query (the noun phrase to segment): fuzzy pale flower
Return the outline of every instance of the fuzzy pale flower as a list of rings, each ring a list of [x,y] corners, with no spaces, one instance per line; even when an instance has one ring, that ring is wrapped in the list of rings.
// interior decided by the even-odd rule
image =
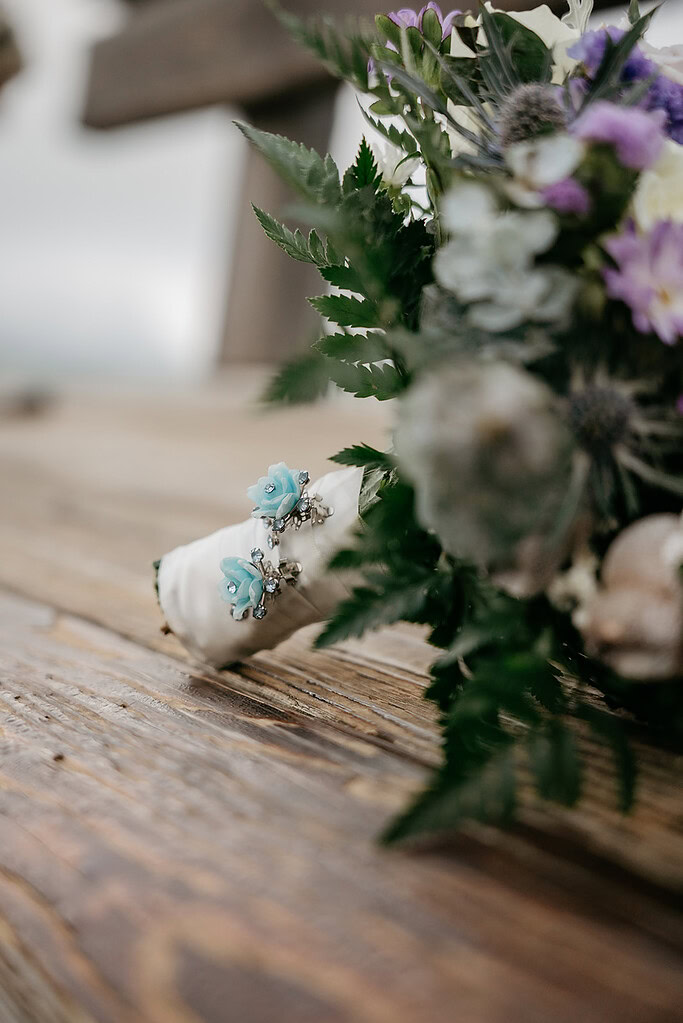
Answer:
[[[655,164],[640,176],[632,204],[633,215],[637,225],[644,232],[653,228],[657,222],[667,220],[683,223],[683,146],[670,140],[666,140],[659,158]]]
[[[631,308],[635,327],[642,333],[654,332],[664,343],[673,344],[683,335],[683,225],[666,221],[658,223],[648,235],[642,237],[630,226],[622,234],[608,240],[605,247],[618,266],[603,270],[609,296],[624,301]]]
[[[554,394],[531,374],[501,361],[489,363],[464,360],[421,379],[400,402],[396,448],[402,472],[416,485],[418,519],[427,527],[435,530],[447,551],[486,567],[504,568],[516,562],[519,543],[548,527],[563,499],[568,479],[571,438],[556,408]]]

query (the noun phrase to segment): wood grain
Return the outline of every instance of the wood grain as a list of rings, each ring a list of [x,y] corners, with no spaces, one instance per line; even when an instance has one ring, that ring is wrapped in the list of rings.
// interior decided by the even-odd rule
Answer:
[[[0,692],[0,1020],[4,1023],[129,1023],[249,1023],[289,1021],[430,1021],[660,1023],[680,1019],[681,915],[676,907],[681,878],[680,762],[644,746],[640,809],[626,820],[612,810],[612,775],[606,756],[587,743],[590,797],[576,812],[549,811],[529,800],[519,829],[508,835],[475,828],[452,844],[401,852],[382,851],[374,841],[383,825],[419,787],[439,755],[433,711],[421,698],[429,652],[419,629],[404,626],[330,652],[312,653],[306,633],[230,672],[216,673],[187,662],[174,638],[161,636],[148,564],[166,549],[242,516],[248,508],[240,496],[258,464],[279,456],[320,473],[330,452],[357,439],[383,445],[388,411],[377,404],[334,400],[315,409],[264,413],[255,401],[263,375],[234,372],[212,386],[182,393],[68,392],[37,414],[0,419]]]
[[[558,881],[464,841],[452,851],[414,857],[381,851],[372,843],[379,827],[423,781],[423,769],[340,730],[243,694],[240,680],[227,673],[220,691],[170,659],[39,603],[1,596],[0,635],[4,649],[0,701],[3,755],[0,770],[0,910],[5,937],[0,958],[18,1019],[43,1019],[43,997],[54,1019],[69,1019],[74,1005],[84,1019],[120,1021],[268,1020],[305,1021],[521,1021],[672,1021],[683,1008],[677,971],[680,922],[655,894],[575,869]]]

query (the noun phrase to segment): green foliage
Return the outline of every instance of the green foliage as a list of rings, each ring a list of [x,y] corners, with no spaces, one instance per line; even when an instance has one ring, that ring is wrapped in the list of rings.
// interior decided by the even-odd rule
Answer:
[[[392,456],[385,452],[381,452],[366,444],[352,445],[333,456],[330,460],[340,465],[370,468],[390,472],[395,468],[396,463]]]
[[[384,334],[372,332],[367,334],[354,334],[338,333],[326,335],[314,344],[314,348],[319,352],[324,355],[341,362],[360,363],[373,363],[391,358],[391,351],[388,347]]]
[[[281,136],[262,131],[243,122],[235,121],[234,123],[251,144],[255,146],[282,179],[309,201],[334,206],[338,204],[341,194],[339,172],[331,156],[322,157],[315,151]]]
[[[367,186],[376,191],[381,181],[381,176],[378,170],[375,158],[364,137],[361,142],[355,163],[349,169],[344,176],[343,183],[343,192],[347,194]]]
[[[374,397],[381,401],[395,397],[405,388],[405,379],[398,369],[390,364],[374,364],[368,365],[343,363],[331,364],[328,370],[330,379],[341,389],[361,398],[368,397]]]
[[[264,401],[269,403],[292,404],[311,403],[323,396],[329,389],[330,380],[325,358],[315,351],[292,359],[281,367],[269,383],[264,396]]]
[[[293,232],[270,215],[256,206],[252,205],[254,212],[266,235],[293,259],[325,268],[324,272],[330,272],[339,258],[331,247],[321,240],[315,231],[311,231],[307,238],[298,230]]]
[[[417,573],[398,584],[389,577],[384,578],[378,572],[372,578],[374,585],[355,588],[351,596],[339,605],[333,618],[316,640],[315,646],[321,649],[346,639],[361,636],[368,631],[402,620],[415,621],[424,605],[428,588],[432,581],[430,575]]]
[[[326,295],[309,298],[309,302],[319,314],[340,326],[370,328],[383,326],[381,314],[376,304],[370,300],[340,295]]]

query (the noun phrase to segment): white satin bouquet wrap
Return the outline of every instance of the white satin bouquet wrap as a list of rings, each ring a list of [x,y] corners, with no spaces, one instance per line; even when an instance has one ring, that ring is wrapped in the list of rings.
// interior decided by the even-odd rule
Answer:
[[[358,502],[363,473],[362,469],[350,468],[326,474],[310,486],[310,494],[319,495],[323,504],[334,509],[334,514],[322,524],[314,526],[308,521],[298,531],[288,529],[280,535],[280,545],[271,552],[266,547],[267,532],[261,520],[252,518],[175,549],[161,559],[157,577],[159,602],[169,628],[192,654],[212,666],[225,667],[262,650],[272,648],[301,628],[324,620],[329,617],[338,603],[349,595],[350,577],[328,571],[328,564],[335,552],[348,544],[358,519]],[[236,622],[218,590],[222,577],[220,563],[226,557],[249,558],[250,551],[257,546],[264,549],[266,558],[276,564],[281,559],[299,562],[303,569],[295,586],[285,585],[271,606],[267,617],[260,621],[250,617]]]

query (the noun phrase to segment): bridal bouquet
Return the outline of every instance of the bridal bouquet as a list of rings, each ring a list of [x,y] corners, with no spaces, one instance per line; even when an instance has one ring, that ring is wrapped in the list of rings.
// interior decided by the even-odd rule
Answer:
[[[316,265],[327,288],[310,301],[326,323],[310,353],[282,369],[270,389],[274,401],[310,401],[333,384],[359,397],[394,401],[395,427],[386,451],[353,445],[332,458],[344,469],[310,485],[307,474],[277,463],[251,489],[252,519],[166,556],[159,569],[160,600],[171,626],[191,648],[218,665],[273,643],[306,621],[328,620],[316,643],[320,648],[400,620],[426,625],[436,654],[426,695],[439,706],[443,736],[443,762],[427,790],[387,832],[387,839],[457,826],[467,818],[502,824],[513,817],[521,788],[533,783],[541,797],[572,806],[582,796],[582,738],[590,732],[613,756],[616,798],[626,812],[636,792],[637,760],[630,738],[635,728],[660,745],[681,744],[683,720],[683,48],[654,49],[645,38],[650,19],[632,2],[627,24],[587,29],[593,0],[573,0],[561,21],[545,5],[524,13],[503,13],[486,2],[476,14],[442,13],[437,4],[377,16],[374,27],[280,17],[297,39],[363,95],[368,131],[354,164],[341,177],[332,158],[242,124],[243,133],[300,196],[290,215],[308,231],[293,230],[258,208],[255,212],[268,236],[295,259]],[[270,550],[287,555],[279,561],[263,550],[263,522]]]

